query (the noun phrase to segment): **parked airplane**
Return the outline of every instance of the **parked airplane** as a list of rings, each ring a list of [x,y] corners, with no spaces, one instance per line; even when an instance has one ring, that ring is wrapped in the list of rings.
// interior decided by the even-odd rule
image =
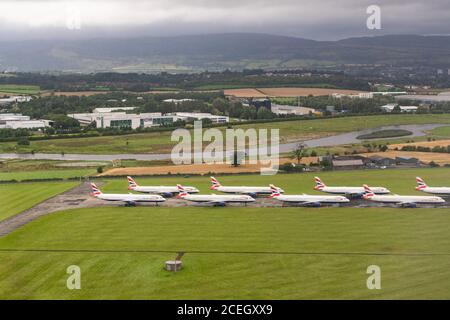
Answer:
[[[270,187],[240,186],[222,186],[218,180],[213,177],[211,177],[211,181],[212,187],[211,185],[210,190],[216,190],[224,193],[243,194],[249,195],[253,197],[255,197],[262,194],[269,195],[273,192],[272,191]],[[283,191],[280,187],[279,190],[280,193],[284,193],[284,189]]]
[[[416,188],[416,190],[421,191],[426,193],[444,195],[450,195],[450,187],[428,187],[424,180],[419,177],[416,177],[416,180],[418,185]]]
[[[194,195],[187,193],[183,186],[177,185],[179,192],[177,198],[179,198],[193,202],[203,202],[201,203],[211,204],[215,206],[225,206],[227,202],[245,203],[254,202],[255,199],[248,195],[241,195],[243,194],[235,195],[217,195],[213,194],[209,195]]]
[[[326,186],[321,180],[318,176],[314,178],[316,185],[313,190],[323,191],[322,192],[333,194],[342,194],[353,197],[361,197],[364,193],[365,191],[363,187],[344,187],[346,186],[332,187]],[[390,192],[387,188],[381,187],[373,187],[372,190],[375,194],[389,194]]]
[[[179,193],[177,186],[140,186],[136,183],[134,179],[128,176],[127,178],[128,182],[128,189],[131,190],[142,193],[160,194],[166,197],[171,197],[175,194]],[[184,186],[184,189],[189,193],[198,193],[199,191],[197,188],[189,186]]]
[[[102,193],[100,189],[93,183],[91,183],[92,195],[93,196],[98,199],[108,201],[113,201],[124,202],[129,205],[134,205],[138,202],[151,202],[155,203],[162,202],[166,201],[166,199],[159,195],[147,195],[125,194],[106,194]]]
[[[375,195],[372,189],[366,185],[364,185],[365,193],[362,198],[364,199],[377,202],[392,203],[398,204],[399,206],[406,207],[415,207],[419,204],[441,204],[446,202],[442,198],[434,196],[411,196],[389,195]]]
[[[307,194],[299,195],[282,195],[278,192],[278,188],[273,185],[269,185],[273,193],[268,198],[273,198],[285,202],[298,203],[307,206],[316,207],[320,207],[322,203],[346,203],[351,201],[343,196],[333,196],[329,195],[325,196],[319,195],[305,195]]]

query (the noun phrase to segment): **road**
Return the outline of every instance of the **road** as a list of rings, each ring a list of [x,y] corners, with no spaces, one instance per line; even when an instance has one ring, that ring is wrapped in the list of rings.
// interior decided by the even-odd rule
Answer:
[[[358,131],[351,132],[310,140],[302,141],[298,141],[280,144],[279,149],[280,154],[291,152],[297,147],[300,142],[311,148],[320,147],[334,146],[346,144],[355,144],[363,142],[357,139],[358,135],[367,134],[381,130],[386,130],[399,129],[411,131],[413,133],[407,137],[410,138],[418,137],[426,135],[425,132],[441,126],[448,126],[448,124],[425,124],[421,125],[406,125],[388,126]],[[4,153],[0,155],[0,159],[45,160],[80,161],[103,161],[126,160],[150,161],[165,160],[171,160],[171,154],[101,154],[54,154],[40,153],[30,154]],[[384,140],[389,140],[389,138],[385,138]]]

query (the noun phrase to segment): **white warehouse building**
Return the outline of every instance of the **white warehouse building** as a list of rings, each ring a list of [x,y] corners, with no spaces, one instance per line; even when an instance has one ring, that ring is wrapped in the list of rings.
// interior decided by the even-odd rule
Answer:
[[[49,127],[52,121],[46,120],[31,120],[29,116],[25,116],[20,114],[11,114],[5,113],[0,115],[0,129],[41,129],[47,127]]]
[[[382,110],[389,113],[393,112],[394,108],[396,108],[398,105],[399,107],[401,112],[415,112],[419,109],[418,108],[417,106],[399,106],[399,105],[395,103],[391,103],[380,107]]]

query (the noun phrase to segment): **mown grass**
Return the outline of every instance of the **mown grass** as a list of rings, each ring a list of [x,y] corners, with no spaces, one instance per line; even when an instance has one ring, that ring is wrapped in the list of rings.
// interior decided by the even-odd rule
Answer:
[[[62,153],[118,154],[129,153],[160,153],[169,152],[176,143],[171,141],[171,132],[154,132],[141,134],[84,138],[32,141],[29,146],[18,146],[15,142],[0,143],[0,152],[31,152]],[[316,138],[336,134],[390,125],[442,123],[450,123],[450,114],[442,115],[426,114],[428,115],[401,114],[403,115],[391,115],[369,116],[337,118],[329,119],[306,120],[275,122],[267,123],[237,125],[233,128],[251,129],[279,129],[281,142]]]
[[[431,130],[430,134],[437,137],[446,138],[450,137],[450,126],[445,126],[443,127],[439,127],[432,130]]]
[[[96,174],[96,171],[91,169],[59,169],[57,170],[48,170],[26,171],[0,172],[0,181],[9,181],[14,180],[18,181],[40,179],[64,179],[84,177],[91,175]]]
[[[67,190],[77,185],[77,182],[48,182],[44,183],[26,183],[0,184],[0,220],[3,220],[30,208],[39,203],[43,202],[43,201]]]
[[[64,212],[50,215],[25,226],[0,240],[0,298],[5,299],[446,299],[450,298],[450,236],[448,232],[450,209],[411,209],[281,208],[186,208],[175,210],[168,208],[113,208],[105,207]],[[381,267],[382,290],[367,290],[367,268],[370,264]],[[66,285],[67,275],[66,270],[71,264],[81,267],[81,290],[67,290]],[[164,261],[174,258],[178,251],[184,251],[184,269],[174,275],[163,270]],[[48,250],[40,252],[19,251],[31,249]],[[12,252],[4,249],[20,250]]]

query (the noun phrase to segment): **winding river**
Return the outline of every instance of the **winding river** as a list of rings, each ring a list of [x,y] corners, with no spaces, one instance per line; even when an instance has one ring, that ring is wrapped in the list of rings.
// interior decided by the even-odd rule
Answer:
[[[299,143],[303,143],[308,147],[323,147],[361,143],[361,141],[356,138],[363,134],[367,134],[382,130],[391,130],[400,129],[412,132],[409,138],[418,137],[426,135],[426,131],[432,130],[438,127],[445,126],[449,124],[424,124],[422,125],[405,125],[387,126],[345,133],[316,139],[280,144],[280,153],[286,153],[294,150]],[[4,153],[0,155],[0,159],[12,159],[35,160],[54,160],[77,161],[102,161],[125,160],[139,160],[143,161],[162,160],[166,160],[170,159],[170,154],[110,154],[106,155],[94,154],[60,154],[40,153],[30,154]],[[387,140],[389,138],[385,138],[381,140]],[[399,139],[398,138],[391,138],[392,139]]]

